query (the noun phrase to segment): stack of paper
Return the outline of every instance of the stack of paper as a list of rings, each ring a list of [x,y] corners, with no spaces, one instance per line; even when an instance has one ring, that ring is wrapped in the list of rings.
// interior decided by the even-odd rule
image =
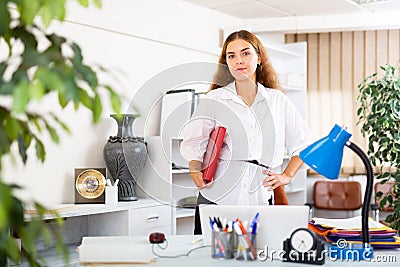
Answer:
[[[361,220],[361,216],[345,219],[335,219],[313,218],[311,222],[309,222],[309,228],[318,234],[322,236],[329,242],[335,242],[340,239],[344,239],[350,243],[358,243],[362,242]],[[400,248],[400,239],[395,230],[369,218],[369,232],[371,245],[375,248]]]
[[[102,237],[83,237],[81,245],[79,247],[79,259],[81,264],[86,264],[105,263],[109,264],[148,263],[152,262],[154,258],[151,253],[150,246],[149,244],[144,244],[137,241],[134,237],[116,236],[104,236]]]

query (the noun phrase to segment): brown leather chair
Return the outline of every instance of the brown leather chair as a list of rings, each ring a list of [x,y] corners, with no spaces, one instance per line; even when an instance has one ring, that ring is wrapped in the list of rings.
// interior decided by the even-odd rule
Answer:
[[[361,186],[359,182],[353,181],[317,181],[314,185],[314,191],[312,207],[315,209],[330,210],[353,211],[360,209],[362,206],[362,195]],[[314,213],[311,214],[314,216]]]

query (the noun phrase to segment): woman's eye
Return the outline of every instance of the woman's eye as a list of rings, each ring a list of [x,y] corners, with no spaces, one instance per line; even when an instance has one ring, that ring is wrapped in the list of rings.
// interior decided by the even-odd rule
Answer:
[[[249,52],[243,52],[243,55],[246,56],[250,54]]]
[[[234,57],[234,55],[228,55],[227,58],[229,59],[233,59]]]

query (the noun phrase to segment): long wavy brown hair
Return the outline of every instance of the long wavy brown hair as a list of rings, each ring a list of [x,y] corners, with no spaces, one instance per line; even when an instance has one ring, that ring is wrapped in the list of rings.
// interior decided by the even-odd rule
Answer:
[[[256,70],[256,81],[268,88],[282,90],[279,82],[279,78],[275,70],[272,66],[265,48],[259,39],[252,33],[248,31],[244,30],[240,30],[232,33],[227,37],[223,45],[222,51],[218,61],[219,65],[213,79],[213,82],[209,89],[210,90],[216,89],[227,85],[233,82],[234,78],[229,71],[229,69],[226,60],[226,50],[229,43],[237,39],[241,39],[251,44],[260,57],[261,61]]]

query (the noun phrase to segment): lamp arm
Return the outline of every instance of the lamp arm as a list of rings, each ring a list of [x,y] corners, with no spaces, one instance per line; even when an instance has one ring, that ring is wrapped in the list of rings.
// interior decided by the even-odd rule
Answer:
[[[369,209],[373,187],[373,173],[372,166],[368,157],[357,145],[347,140],[346,145],[358,155],[361,159],[365,166],[366,170],[367,182],[366,187],[362,209],[362,236],[364,245],[369,247],[370,245],[369,229],[368,222],[369,213]]]

